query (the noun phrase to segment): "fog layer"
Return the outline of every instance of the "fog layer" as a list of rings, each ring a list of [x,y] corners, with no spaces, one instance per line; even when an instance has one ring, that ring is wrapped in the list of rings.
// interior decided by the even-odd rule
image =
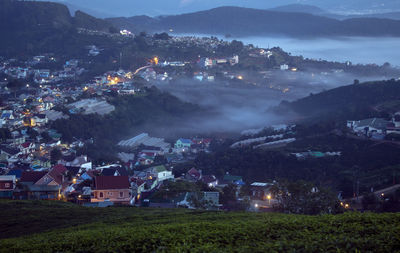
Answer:
[[[346,37],[330,39],[324,39],[304,40],[291,38],[257,37],[250,37],[246,38],[240,38],[240,40],[247,44],[253,44],[253,45],[265,48],[277,46],[290,53],[293,55],[301,55],[307,58],[319,59],[342,62],[350,61],[355,64],[359,63],[364,64],[376,64],[381,65],[388,62],[394,66],[400,66],[400,38],[377,38],[355,37]]]

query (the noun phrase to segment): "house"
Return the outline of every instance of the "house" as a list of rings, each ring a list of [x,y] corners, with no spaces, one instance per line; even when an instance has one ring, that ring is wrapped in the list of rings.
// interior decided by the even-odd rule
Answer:
[[[397,127],[400,127],[400,112],[396,112],[393,117],[392,120],[395,125],[393,126]]]
[[[79,180],[85,181],[86,180],[92,180],[96,177],[95,176],[93,172],[94,171],[85,171],[79,178]]]
[[[106,176],[128,176],[128,173],[126,169],[120,166],[116,166],[118,167],[103,168],[101,172],[101,175]]]
[[[186,179],[190,181],[198,181],[202,178],[201,171],[200,169],[200,171],[195,169],[196,168],[192,168],[186,173],[185,178]]]
[[[225,174],[222,181],[222,184],[227,184],[225,185],[229,184],[244,185],[245,183],[243,181],[241,176],[236,176],[228,174]]]
[[[371,119],[367,119],[356,121],[348,121],[347,123],[347,127],[353,130],[354,132],[365,135],[370,136],[373,134],[384,134],[386,133],[386,129],[390,122],[384,119],[380,118],[369,118]]]
[[[159,182],[166,181],[164,180],[174,179],[174,174],[173,176],[172,171],[167,170],[165,166],[163,165],[159,165],[161,166],[157,166],[149,168],[145,170],[147,172],[154,177],[156,177],[158,181]]]
[[[21,134],[21,133],[17,131],[14,131],[11,133],[12,139],[7,139],[7,142],[10,142],[15,145],[19,145],[25,142],[26,140],[25,141],[25,136]]]
[[[255,182],[250,185],[251,195],[251,196],[253,199],[264,200],[269,200],[272,198],[271,189],[271,187],[275,184],[271,183]]]
[[[392,118],[392,122],[389,124],[388,125],[386,129],[386,134],[400,134],[400,112],[396,112],[393,116]]]
[[[219,204],[219,192],[198,192],[200,193],[192,192],[187,192],[184,197],[183,200],[177,202],[176,206],[181,207],[193,209],[200,208],[210,210],[218,210],[220,205]]]
[[[3,161],[8,161],[8,160],[17,158],[17,156],[21,154],[20,150],[6,146],[2,145],[4,146],[0,146],[0,160]]]
[[[40,157],[36,159],[31,163],[32,168],[49,168],[51,167],[51,163],[50,159],[49,159],[45,157]]]
[[[45,186],[56,186],[61,190],[63,184],[65,180],[65,176],[64,175],[67,170],[67,168],[60,164],[56,165],[45,175],[36,182],[35,181],[35,185],[40,186],[40,185]]]
[[[218,184],[218,179],[213,175],[204,175],[201,179],[201,181],[208,185],[208,187],[216,187]]]
[[[219,206],[219,192],[203,192],[203,199],[206,203],[207,210],[208,209],[217,210]]]
[[[192,144],[192,141],[189,139],[185,139],[181,138],[176,141],[175,146],[174,144],[175,149],[180,149],[184,152],[188,150],[188,148],[189,150]]]
[[[132,194],[131,195],[131,190],[128,176],[95,176],[95,186],[93,190],[93,196],[90,202],[99,202],[110,201],[116,203],[123,203],[127,204],[130,202]]]
[[[137,199],[135,200],[139,200],[141,196],[141,193],[146,191],[146,180],[143,180],[139,178],[132,177],[131,180],[131,182],[132,192],[134,196],[133,197]]]
[[[54,200],[59,199],[60,195],[61,187],[57,184],[52,182],[54,181],[51,176],[47,177],[48,172],[44,171],[24,171],[22,173],[20,182],[21,186],[20,188],[16,189],[15,194],[18,198],[23,199],[37,199]],[[45,177],[49,179],[48,180],[43,178]]]
[[[19,148],[22,154],[29,154],[35,151],[35,147],[36,148],[34,143],[30,142],[26,142],[21,144],[20,143]]]
[[[13,192],[16,186],[16,176],[14,175],[7,175],[5,176],[0,176],[0,198],[12,198],[13,196]]]
[[[48,123],[48,119],[46,115],[47,114],[38,114],[36,115],[35,115],[33,119],[36,124],[36,125],[41,126],[42,126]]]

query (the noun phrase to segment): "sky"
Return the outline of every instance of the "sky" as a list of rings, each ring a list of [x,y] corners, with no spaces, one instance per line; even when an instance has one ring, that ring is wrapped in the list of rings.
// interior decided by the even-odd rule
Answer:
[[[74,6],[93,15],[100,17],[121,16],[147,15],[151,16],[168,15],[178,14],[203,10],[209,9],[221,6],[236,6],[252,8],[266,9],[289,4],[308,4],[317,6],[323,9],[335,12],[341,12],[348,11],[353,13],[359,11],[364,13],[377,11],[380,12],[387,12],[400,10],[400,0],[145,0],[57,0],[51,1],[66,3]]]

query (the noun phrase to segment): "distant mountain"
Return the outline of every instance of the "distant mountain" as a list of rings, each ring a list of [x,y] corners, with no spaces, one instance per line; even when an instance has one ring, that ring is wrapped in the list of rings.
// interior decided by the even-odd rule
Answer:
[[[327,13],[326,11],[318,7],[310,5],[298,4],[289,4],[291,5],[286,5],[273,8],[269,9],[271,11],[286,12],[290,12],[305,13],[317,15]]]
[[[357,18],[376,18],[387,19],[400,20],[400,12],[391,12],[387,13],[371,14],[357,15],[353,15],[343,16],[332,14],[328,14],[328,16],[340,19]]]
[[[236,36],[249,36],[280,35],[300,37],[333,36],[400,36],[400,21],[385,19],[368,18],[352,19],[341,21],[335,19],[303,13],[291,12],[283,12],[235,7],[221,7],[210,10],[171,16],[161,16],[156,18],[152,18],[144,16],[127,18],[120,18],[106,19],[115,25],[124,28],[153,32],[169,31],[171,28],[176,33],[188,33],[192,34],[196,33],[222,35],[229,34]]]
[[[153,0],[149,1],[135,0],[52,0],[53,1],[72,5],[81,8],[80,10],[87,12],[93,16],[95,12],[105,14],[109,17],[127,17],[137,15],[159,16],[160,15],[172,15],[200,11],[223,6],[233,6],[250,8],[265,9],[274,8],[281,5],[291,5],[295,4],[312,5],[327,11],[328,12],[339,12],[343,15],[358,14],[392,12],[400,11],[400,1],[394,0],[303,0],[251,0],[249,1],[241,0]],[[106,17],[102,15],[100,17]]]

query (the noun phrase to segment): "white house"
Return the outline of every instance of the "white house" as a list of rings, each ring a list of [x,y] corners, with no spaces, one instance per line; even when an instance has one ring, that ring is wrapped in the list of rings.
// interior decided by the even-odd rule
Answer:
[[[347,123],[347,127],[353,130],[354,132],[362,134],[370,135],[374,133],[381,134],[385,134],[386,130],[387,127],[390,122],[384,119],[380,118],[369,118],[371,119],[367,119],[356,121],[348,121]]]

